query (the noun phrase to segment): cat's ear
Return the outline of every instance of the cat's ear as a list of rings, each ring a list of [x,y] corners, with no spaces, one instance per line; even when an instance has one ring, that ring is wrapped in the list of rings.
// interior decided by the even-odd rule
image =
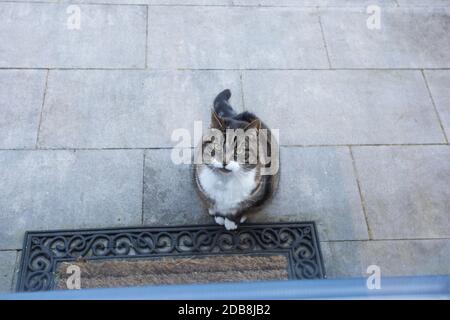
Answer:
[[[261,121],[258,119],[256,119],[254,120],[245,127],[244,131],[251,129],[256,129],[258,132],[261,128]]]
[[[225,128],[225,124],[223,119],[219,117],[215,111],[213,110],[212,109],[211,116],[211,128],[212,128],[220,130],[224,130]]]

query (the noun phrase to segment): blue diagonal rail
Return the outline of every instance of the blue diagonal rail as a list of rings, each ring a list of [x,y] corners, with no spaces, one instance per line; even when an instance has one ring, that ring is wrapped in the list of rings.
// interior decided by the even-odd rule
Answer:
[[[0,299],[23,299],[27,300],[46,299],[164,299],[185,300],[207,299],[218,300],[255,299],[259,300],[272,299],[450,299],[450,276],[415,276],[413,277],[382,277],[380,289],[368,289],[364,278],[313,280],[277,281],[207,284],[154,286],[119,288],[71,290],[63,291],[53,291],[29,293],[16,293],[0,295]]]

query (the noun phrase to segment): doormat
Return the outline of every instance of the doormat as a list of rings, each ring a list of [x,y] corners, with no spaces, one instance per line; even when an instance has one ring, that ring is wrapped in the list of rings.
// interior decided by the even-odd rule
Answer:
[[[67,282],[74,269],[79,269],[81,288],[168,284],[287,279],[310,279],[325,278],[325,273],[316,228],[314,222],[295,223],[245,224],[235,231],[228,231],[217,225],[202,225],[98,229],[43,231],[30,231],[25,234],[23,251],[17,285],[17,291],[41,291],[67,288]]]

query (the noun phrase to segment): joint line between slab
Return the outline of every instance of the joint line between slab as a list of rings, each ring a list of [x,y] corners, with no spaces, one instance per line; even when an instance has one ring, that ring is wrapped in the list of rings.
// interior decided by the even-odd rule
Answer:
[[[320,14],[318,17],[318,19],[320,28],[322,37],[322,42],[323,40],[324,47],[326,54],[329,67],[329,69],[332,69],[331,61],[330,58],[326,41],[325,37],[322,23]]]
[[[75,151],[79,150],[84,151],[92,151],[125,150],[165,150],[178,149],[182,147],[166,146],[156,146],[154,147],[86,147],[57,147],[53,148],[49,147],[42,147],[38,149],[32,148],[0,148],[0,151]],[[287,148],[323,148],[346,147],[399,147],[420,146],[424,147],[431,146],[449,146],[449,143],[411,143],[409,144],[328,144],[294,145],[289,145],[281,144],[280,147]]]
[[[37,149],[39,145],[40,132],[41,128],[43,113],[47,92],[48,84],[48,80],[50,71],[51,70],[47,69],[46,77],[45,80],[44,91],[43,95],[41,108],[39,118],[39,120],[37,132],[35,144],[35,148]]]
[[[134,3],[115,3],[104,1],[93,1],[95,0],[85,3],[76,3],[82,5],[120,6],[143,6],[147,5],[153,7],[201,7],[224,8],[268,8],[281,9],[285,8],[306,9],[310,9],[312,8],[317,9],[321,8],[328,9],[361,9],[366,7],[364,4],[343,6],[339,5],[331,5],[310,4],[312,5],[304,4],[288,4],[284,5],[276,4],[238,4],[233,1],[227,4],[162,4],[164,3],[156,4]],[[393,0],[393,5],[386,5],[378,4],[383,8],[393,9],[424,8],[448,8],[449,6],[444,4],[442,5],[432,4],[428,6],[424,5],[408,5],[410,4],[400,5],[397,0]],[[18,3],[41,4],[60,4],[62,2],[46,0],[35,1],[25,0],[0,0],[0,3]]]
[[[362,190],[358,173],[356,166],[355,160],[351,146],[348,146],[350,155],[351,157],[353,169],[358,189],[361,204],[365,220],[368,234],[370,240],[374,239],[373,238],[372,231],[369,224],[368,218],[365,201],[362,191]]]
[[[448,237],[438,237],[436,238],[379,238],[367,240],[368,239],[349,239],[327,240],[322,240],[319,242],[324,243],[333,243],[352,242],[363,242],[374,243],[378,242],[395,241],[446,241],[450,240],[450,238]]]
[[[145,69],[149,68],[148,67],[148,37],[149,19],[149,7],[147,4],[146,9],[146,32],[145,55]]]
[[[15,263],[13,271],[13,276],[12,276],[10,289],[13,293],[14,292],[16,291],[15,285],[17,276],[19,271],[20,265],[20,254],[21,250],[15,250],[16,252],[16,256]]]
[[[144,225],[144,202],[145,184],[145,169],[146,153],[144,149],[143,151],[143,159],[142,178],[142,192],[141,211],[141,225]]]
[[[239,75],[240,81],[241,96],[241,100],[242,106],[243,111],[246,111],[245,102],[244,91],[243,78],[243,74],[241,71]]]
[[[212,72],[217,71],[332,71],[330,72],[339,71],[413,71],[430,70],[449,71],[450,68],[446,67],[426,68],[419,68],[421,67],[413,68],[377,68],[357,67],[353,68],[345,67],[338,67],[340,68],[332,67],[331,69],[327,67],[293,68],[191,68],[187,67],[169,68],[156,68],[134,67],[125,67],[121,68],[117,67],[43,67],[27,67],[9,66],[11,67],[0,66],[0,70],[59,70],[68,71],[66,70],[99,71],[140,71],[144,70],[157,71],[190,71],[194,72],[199,71],[203,72],[208,71]]]
[[[92,2],[88,2],[82,3],[84,2],[73,3],[75,4],[83,6],[138,6],[138,7],[142,6],[146,6],[146,4],[138,3],[114,3],[102,2],[90,1]],[[63,2],[59,1],[43,1],[45,0],[38,1],[16,0],[15,1],[9,0],[0,0],[0,5],[1,3],[22,4],[43,4],[56,5],[60,5],[64,4]],[[67,4],[70,5],[69,1]],[[176,5],[172,5],[170,6],[174,6]]]
[[[437,108],[429,85],[424,71],[423,68],[421,71],[428,93],[429,96],[438,121],[442,132],[446,143],[448,144],[449,143],[445,130],[444,126],[443,126],[441,118]]]

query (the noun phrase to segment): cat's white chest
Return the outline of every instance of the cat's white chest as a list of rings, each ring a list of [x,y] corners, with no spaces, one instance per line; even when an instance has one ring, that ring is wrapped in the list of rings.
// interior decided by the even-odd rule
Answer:
[[[208,166],[199,174],[199,182],[202,188],[209,198],[213,199],[215,203],[214,209],[217,213],[226,214],[234,214],[239,207],[240,203],[248,198],[253,190],[256,188],[256,180],[255,182],[256,169],[248,171],[239,171],[228,174],[224,174],[211,170]]]

